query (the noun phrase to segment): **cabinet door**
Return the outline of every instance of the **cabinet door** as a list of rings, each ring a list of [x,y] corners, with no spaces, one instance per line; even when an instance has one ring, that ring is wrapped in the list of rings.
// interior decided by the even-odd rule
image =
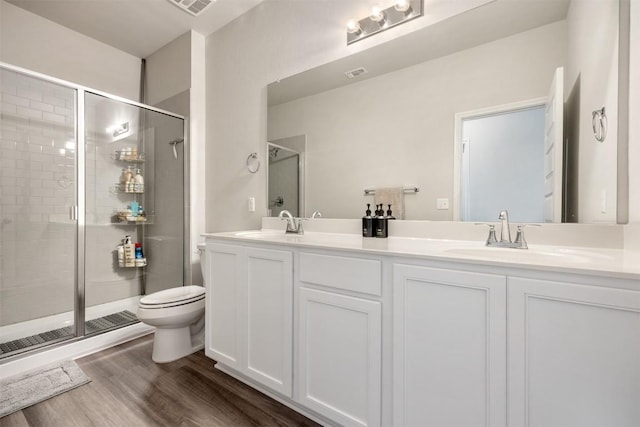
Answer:
[[[292,267],[292,253],[285,251],[245,248],[246,282],[243,291],[243,326],[242,352],[246,355],[246,364],[242,371],[249,377],[271,389],[290,397],[292,393],[292,336],[293,332],[292,321],[293,306],[292,295],[293,288]]]
[[[237,337],[240,332],[240,314],[238,310],[243,279],[242,268],[242,247],[213,243],[207,243],[206,254],[207,270],[206,285],[207,291],[206,295],[205,334],[205,351],[207,356],[232,368],[238,369],[243,365]]]
[[[509,426],[640,426],[640,292],[617,289],[520,278],[509,278],[508,360]]]
[[[505,391],[506,387],[506,278],[502,276],[404,265],[394,265],[393,310],[394,314],[393,329],[394,336],[393,357],[393,414],[395,426],[504,426],[506,413]]]
[[[302,287],[299,291],[298,372],[297,380],[298,398],[301,404],[324,415],[342,425],[351,426],[367,426],[380,424],[381,402],[381,303]]]

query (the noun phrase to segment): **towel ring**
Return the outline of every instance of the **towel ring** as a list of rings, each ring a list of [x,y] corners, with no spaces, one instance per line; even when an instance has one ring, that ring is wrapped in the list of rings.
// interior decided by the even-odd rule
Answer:
[[[256,152],[250,154],[247,158],[246,162],[247,168],[250,173],[255,173],[259,170],[260,166],[260,161]]]
[[[607,132],[607,118],[605,112],[605,107],[602,107],[602,109],[593,111],[592,114],[592,127],[595,139],[599,142],[603,142],[606,138]]]

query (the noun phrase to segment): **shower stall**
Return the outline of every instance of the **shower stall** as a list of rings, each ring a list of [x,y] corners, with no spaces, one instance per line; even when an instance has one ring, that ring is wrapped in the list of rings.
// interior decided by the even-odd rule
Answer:
[[[186,151],[184,117],[5,64],[0,64],[0,363],[53,345],[88,337],[135,323],[137,303],[142,295],[185,284],[188,245],[185,220],[188,193],[185,189]],[[118,248],[127,235],[133,244],[140,244],[141,253],[132,260]]]

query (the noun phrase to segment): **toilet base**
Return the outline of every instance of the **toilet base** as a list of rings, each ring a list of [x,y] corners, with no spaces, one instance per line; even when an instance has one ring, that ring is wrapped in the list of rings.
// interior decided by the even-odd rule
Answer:
[[[193,353],[199,349],[192,346],[191,334],[189,325],[181,328],[156,328],[153,344],[152,360],[157,363],[166,363],[174,361]]]

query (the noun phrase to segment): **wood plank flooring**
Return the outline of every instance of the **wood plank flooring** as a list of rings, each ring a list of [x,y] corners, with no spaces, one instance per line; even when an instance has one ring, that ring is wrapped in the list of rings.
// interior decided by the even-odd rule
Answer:
[[[210,426],[317,426],[318,424],[214,368],[214,361],[206,357],[202,351],[168,364],[155,364],[151,359],[152,335],[144,337],[77,360],[78,364],[91,379],[90,383],[0,419],[0,427],[18,426],[22,427],[59,426]]]

